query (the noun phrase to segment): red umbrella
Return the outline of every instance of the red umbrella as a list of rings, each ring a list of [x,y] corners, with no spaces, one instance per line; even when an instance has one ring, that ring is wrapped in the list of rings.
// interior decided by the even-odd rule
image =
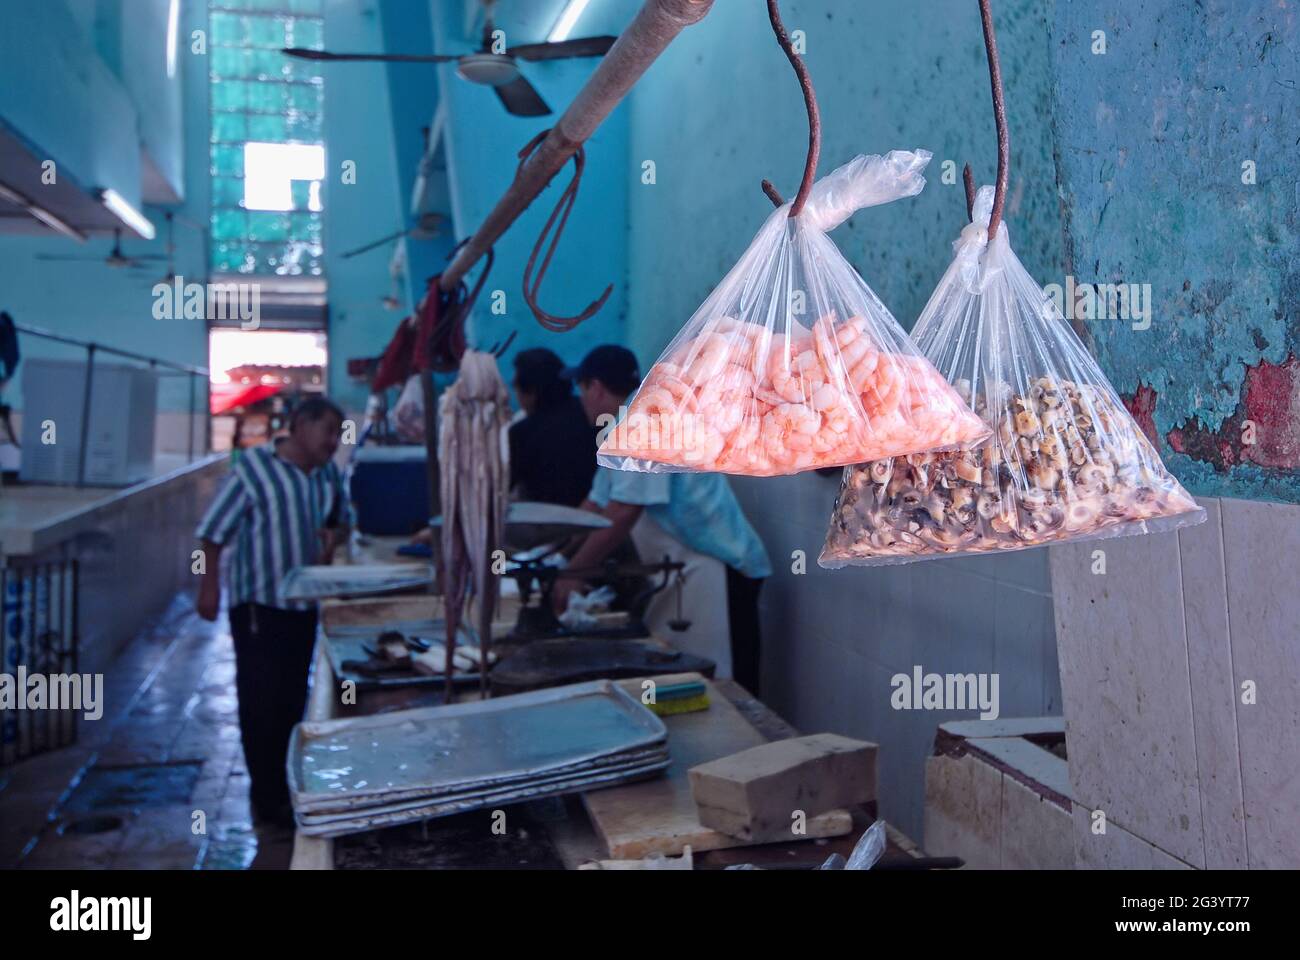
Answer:
[[[278,393],[285,388],[283,384],[259,384],[249,385],[232,385],[235,391],[228,393],[219,387],[215,388],[211,396],[210,408],[212,415],[221,414],[236,408],[250,405]]]

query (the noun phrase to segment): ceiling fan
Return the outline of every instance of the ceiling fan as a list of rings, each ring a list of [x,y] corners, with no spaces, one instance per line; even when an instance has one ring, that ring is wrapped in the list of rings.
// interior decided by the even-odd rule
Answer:
[[[598,36],[518,45],[499,52],[492,52],[494,27],[491,2],[488,4],[480,51],[462,55],[431,55],[338,53],[300,48],[284,48],[283,53],[297,58],[321,61],[365,61],[435,63],[456,62],[456,73],[466,81],[492,87],[509,113],[518,116],[542,116],[553,112],[538,92],[520,71],[518,61],[542,61],[571,58],[603,56],[618,38],[611,36]]]
[[[179,217],[172,211],[166,211],[164,215],[167,224],[165,248],[166,252],[165,258],[167,266],[164,275],[157,281],[163,284],[172,284],[177,278],[174,261],[175,250],[174,233],[175,222],[178,218],[187,225],[201,232],[205,232],[205,228],[183,217]],[[146,269],[146,265],[140,264],[135,269],[141,270]]]
[[[106,257],[88,256],[77,256],[50,254],[36,254],[35,259],[45,261],[98,262],[114,268],[141,267],[148,261],[169,260],[170,255],[147,254],[128,256],[121,249],[121,229],[117,228],[113,230],[114,238],[113,246]]]

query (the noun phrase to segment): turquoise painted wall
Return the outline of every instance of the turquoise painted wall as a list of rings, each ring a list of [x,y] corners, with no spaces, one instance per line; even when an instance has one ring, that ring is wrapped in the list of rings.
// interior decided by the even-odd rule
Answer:
[[[60,170],[84,185],[110,185],[130,199],[140,194],[140,143],[136,117],[148,113],[157,97],[184,103],[181,119],[185,154],[183,190],[186,200],[176,212],[195,223],[206,224],[208,211],[208,58],[191,53],[188,41],[179,45],[177,75],[169,82],[165,75],[165,44],[143,78],[128,87],[97,53],[88,29],[94,22],[91,0],[75,0],[77,17],[62,0],[47,3],[6,5],[0,39],[0,116],[59,164]],[[93,257],[107,256],[112,238],[94,237],[83,245],[59,236],[0,235],[0,303],[19,323],[48,328],[64,334],[183,363],[207,365],[207,330],[203,320],[155,320],[151,288],[166,268],[136,274],[95,263],[40,261],[36,253]],[[203,234],[179,223],[175,230],[177,272],[190,281],[206,277],[206,243]],[[148,206],[144,210],[159,230],[152,243],[125,232],[122,243],[126,254],[165,254],[164,212]],[[161,410],[185,410],[190,399],[185,378],[167,378],[158,391]],[[83,350],[26,337],[20,339],[24,355],[84,358]],[[181,38],[188,38],[192,29],[207,29],[206,4],[198,0],[182,3]],[[163,17],[162,28],[151,20],[141,31],[164,44],[166,5],[148,0],[134,16],[142,20]],[[6,401],[21,410],[21,370],[6,390]]]
[[[140,143],[160,175],[177,196],[183,197],[185,182],[182,95],[183,85],[167,72],[168,16],[172,0],[130,0],[125,5],[115,0],[70,0],[78,7],[94,7],[96,12],[95,31],[96,45],[102,57],[126,88],[133,103],[142,107],[137,114]],[[179,29],[178,19],[175,70],[178,74],[189,49],[189,35]],[[186,5],[204,6],[201,0],[180,0],[179,12],[183,13]]]
[[[42,3],[6,3],[0,33],[0,120],[43,156],[54,160],[62,174],[86,188],[111,187],[138,208],[140,199],[139,106],[97,50],[93,15],[94,5],[88,0],[46,0]]]
[[[400,229],[405,223],[406,187],[399,180],[395,158],[387,72],[382,64],[372,63],[325,64],[324,136],[326,145],[326,180],[323,193],[325,213],[325,270],[329,285],[330,322],[329,331],[331,397],[353,412],[363,409],[368,392],[365,386],[347,379],[346,362],[348,358],[375,356],[383,349],[401,319],[410,311],[408,302],[396,311],[385,309],[380,300],[391,291],[388,264],[394,248],[391,243],[346,260],[340,255]],[[325,19],[325,48],[356,51],[383,49],[381,11],[377,0],[327,0]],[[356,163],[356,183],[342,183],[342,164],[350,159]]]
[[[1294,6],[1259,0],[1188,2],[1141,0],[1122,4],[1091,1],[1055,4],[1051,43],[1061,195],[1070,243],[1064,271],[1085,282],[1150,284],[1152,309],[1150,329],[1138,330],[1120,319],[1088,322],[1095,352],[1119,391],[1129,397],[1168,464],[1194,494],[1300,501],[1300,203],[1297,145],[1300,141],[1300,31]],[[1105,53],[1094,53],[1094,31],[1104,31]]]
[[[796,192],[806,151],[807,122],[795,76],[772,35],[764,4],[719,1],[703,22],[684,31],[633,91],[629,166],[655,161],[658,183],[648,187],[633,179],[630,191],[630,338],[644,365],[659,351],[742,253],[771,208],[758,183],[769,177],[787,199]],[[833,234],[842,251],[905,327],[910,327],[950,259],[952,242],[966,221],[960,165],[969,161],[981,183],[991,182],[996,166],[996,146],[977,7],[972,0],[932,1],[923,17],[905,0],[846,5],[825,0],[786,0],[780,5],[786,27],[806,32],[806,61],[818,94],[823,126],[822,175],[858,154],[923,147],[934,153],[922,195],[860,212]],[[1048,54],[1043,4],[1025,1],[997,4],[1006,96],[1013,109],[1014,162],[1006,216],[1017,253],[1035,276],[1060,269],[1062,240],[1052,152]],[[944,160],[955,162],[956,183],[941,183]]]
[[[388,93],[394,157],[401,200],[401,212],[408,222],[413,219],[412,194],[427,148],[424,128],[432,129],[440,100],[440,91],[437,68],[426,64],[392,63],[387,66]],[[417,0],[381,0],[384,49],[392,52],[412,54],[434,54],[434,38],[429,6]],[[416,304],[424,293],[427,278],[440,272],[453,242],[451,223],[447,220],[440,226],[439,235],[425,239],[411,238],[403,241],[406,262],[405,285],[409,301]]]

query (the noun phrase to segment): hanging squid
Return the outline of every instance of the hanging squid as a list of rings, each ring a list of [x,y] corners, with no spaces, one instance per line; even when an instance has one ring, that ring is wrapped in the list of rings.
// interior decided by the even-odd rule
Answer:
[[[458,632],[468,598],[477,600],[480,686],[486,698],[491,625],[500,580],[492,569],[494,551],[502,547],[509,490],[509,458],[507,436],[510,414],[507,391],[492,354],[470,350],[462,356],[458,378],[439,399],[439,436],[440,488],[443,519],[439,571],[444,599],[447,643],[446,677],[448,702],[452,694],[453,662]]]

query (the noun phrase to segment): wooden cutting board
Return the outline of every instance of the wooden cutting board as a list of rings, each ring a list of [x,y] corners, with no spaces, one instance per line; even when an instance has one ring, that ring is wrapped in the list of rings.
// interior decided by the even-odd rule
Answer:
[[[671,763],[664,775],[651,780],[583,794],[584,805],[611,859],[638,859],[657,854],[679,857],[687,845],[695,852],[741,846],[749,843],[702,826],[698,819],[687,772],[693,766],[768,742],[708,680],[704,680],[711,703],[707,710],[664,717]],[[835,810],[807,819],[807,838],[842,836],[852,830],[852,817],[847,810]],[[654,678],[662,684],[704,679],[698,674],[689,673]],[[632,696],[641,697],[641,679],[619,681]]]

